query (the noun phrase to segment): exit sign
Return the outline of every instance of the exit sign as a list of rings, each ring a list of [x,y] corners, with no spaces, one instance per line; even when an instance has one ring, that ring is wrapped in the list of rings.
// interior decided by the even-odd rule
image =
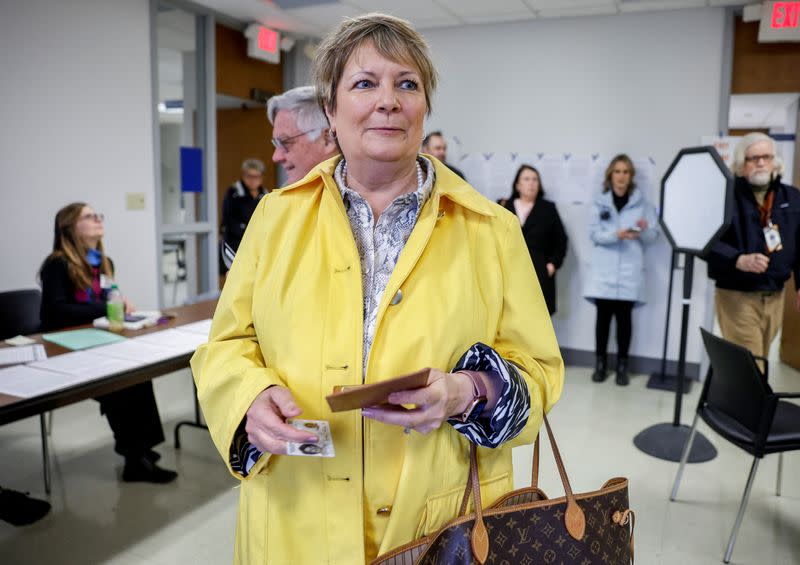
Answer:
[[[778,42],[782,41],[793,42],[800,42],[800,1],[768,1],[763,4],[759,32],[759,42]]]
[[[247,39],[248,45],[247,54],[251,57],[275,64],[280,63],[280,33],[262,25],[254,23],[247,27],[244,34]]]

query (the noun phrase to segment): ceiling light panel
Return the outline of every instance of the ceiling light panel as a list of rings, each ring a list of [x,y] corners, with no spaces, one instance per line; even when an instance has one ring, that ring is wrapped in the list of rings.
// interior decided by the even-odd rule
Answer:
[[[466,19],[478,17],[507,16],[521,15],[528,14],[533,15],[530,9],[523,0],[435,0],[435,2],[441,5],[451,12],[459,15]]]
[[[566,9],[589,8],[596,8],[600,7],[605,8],[609,6],[617,7],[615,0],[524,0],[527,5],[534,10],[547,9],[558,9],[562,8]]]
[[[706,6],[706,0],[618,0],[619,7],[621,12],[637,12],[650,11],[667,10],[685,8],[697,8]]]
[[[283,10],[287,10],[313,7],[323,5],[337,4],[340,0],[272,0],[270,1]]]
[[[355,17],[364,13],[363,9],[343,4],[338,3],[320,5],[294,9],[285,10],[285,13],[300,20],[308,23],[314,26],[324,34],[330,31],[344,19],[350,17]]]
[[[544,8],[537,10],[537,17],[542,18],[570,17],[575,16],[591,16],[616,15],[620,12],[615,4],[611,3],[602,5]]]
[[[345,0],[346,4],[359,9],[363,12],[380,12],[389,14],[415,22],[421,20],[438,19],[440,20],[455,19],[455,14],[436,3],[431,0]]]

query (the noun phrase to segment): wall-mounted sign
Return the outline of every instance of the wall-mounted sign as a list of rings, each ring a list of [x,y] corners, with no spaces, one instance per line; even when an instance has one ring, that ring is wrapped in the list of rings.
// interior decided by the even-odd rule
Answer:
[[[247,39],[248,45],[247,53],[250,57],[262,60],[271,63],[280,63],[280,34],[276,31],[259,24],[252,24],[247,27],[244,34]]]
[[[759,29],[759,42],[800,42],[800,1],[768,1],[763,4]]]

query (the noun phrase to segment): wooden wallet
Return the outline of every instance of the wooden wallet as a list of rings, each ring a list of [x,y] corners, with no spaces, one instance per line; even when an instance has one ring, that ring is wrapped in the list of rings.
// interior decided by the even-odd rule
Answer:
[[[421,388],[427,385],[430,371],[429,367],[414,373],[374,383],[363,385],[351,385],[335,386],[331,395],[325,396],[332,412],[340,412],[377,405],[387,402],[390,393],[406,390]]]

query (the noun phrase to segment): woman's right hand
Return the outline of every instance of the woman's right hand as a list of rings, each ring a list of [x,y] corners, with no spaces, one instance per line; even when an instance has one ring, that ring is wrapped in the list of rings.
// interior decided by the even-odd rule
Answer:
[[[268,388],[260,393],[255,399],[247,411],[245,427],[249,442],[256,447],[263,453],[286,454],[287,450],[287,440],[299,443],[317,442],[317,436],[296,429],[286,423],[286,419],[299,416],[301,412],[288,388],[276,385]]]

